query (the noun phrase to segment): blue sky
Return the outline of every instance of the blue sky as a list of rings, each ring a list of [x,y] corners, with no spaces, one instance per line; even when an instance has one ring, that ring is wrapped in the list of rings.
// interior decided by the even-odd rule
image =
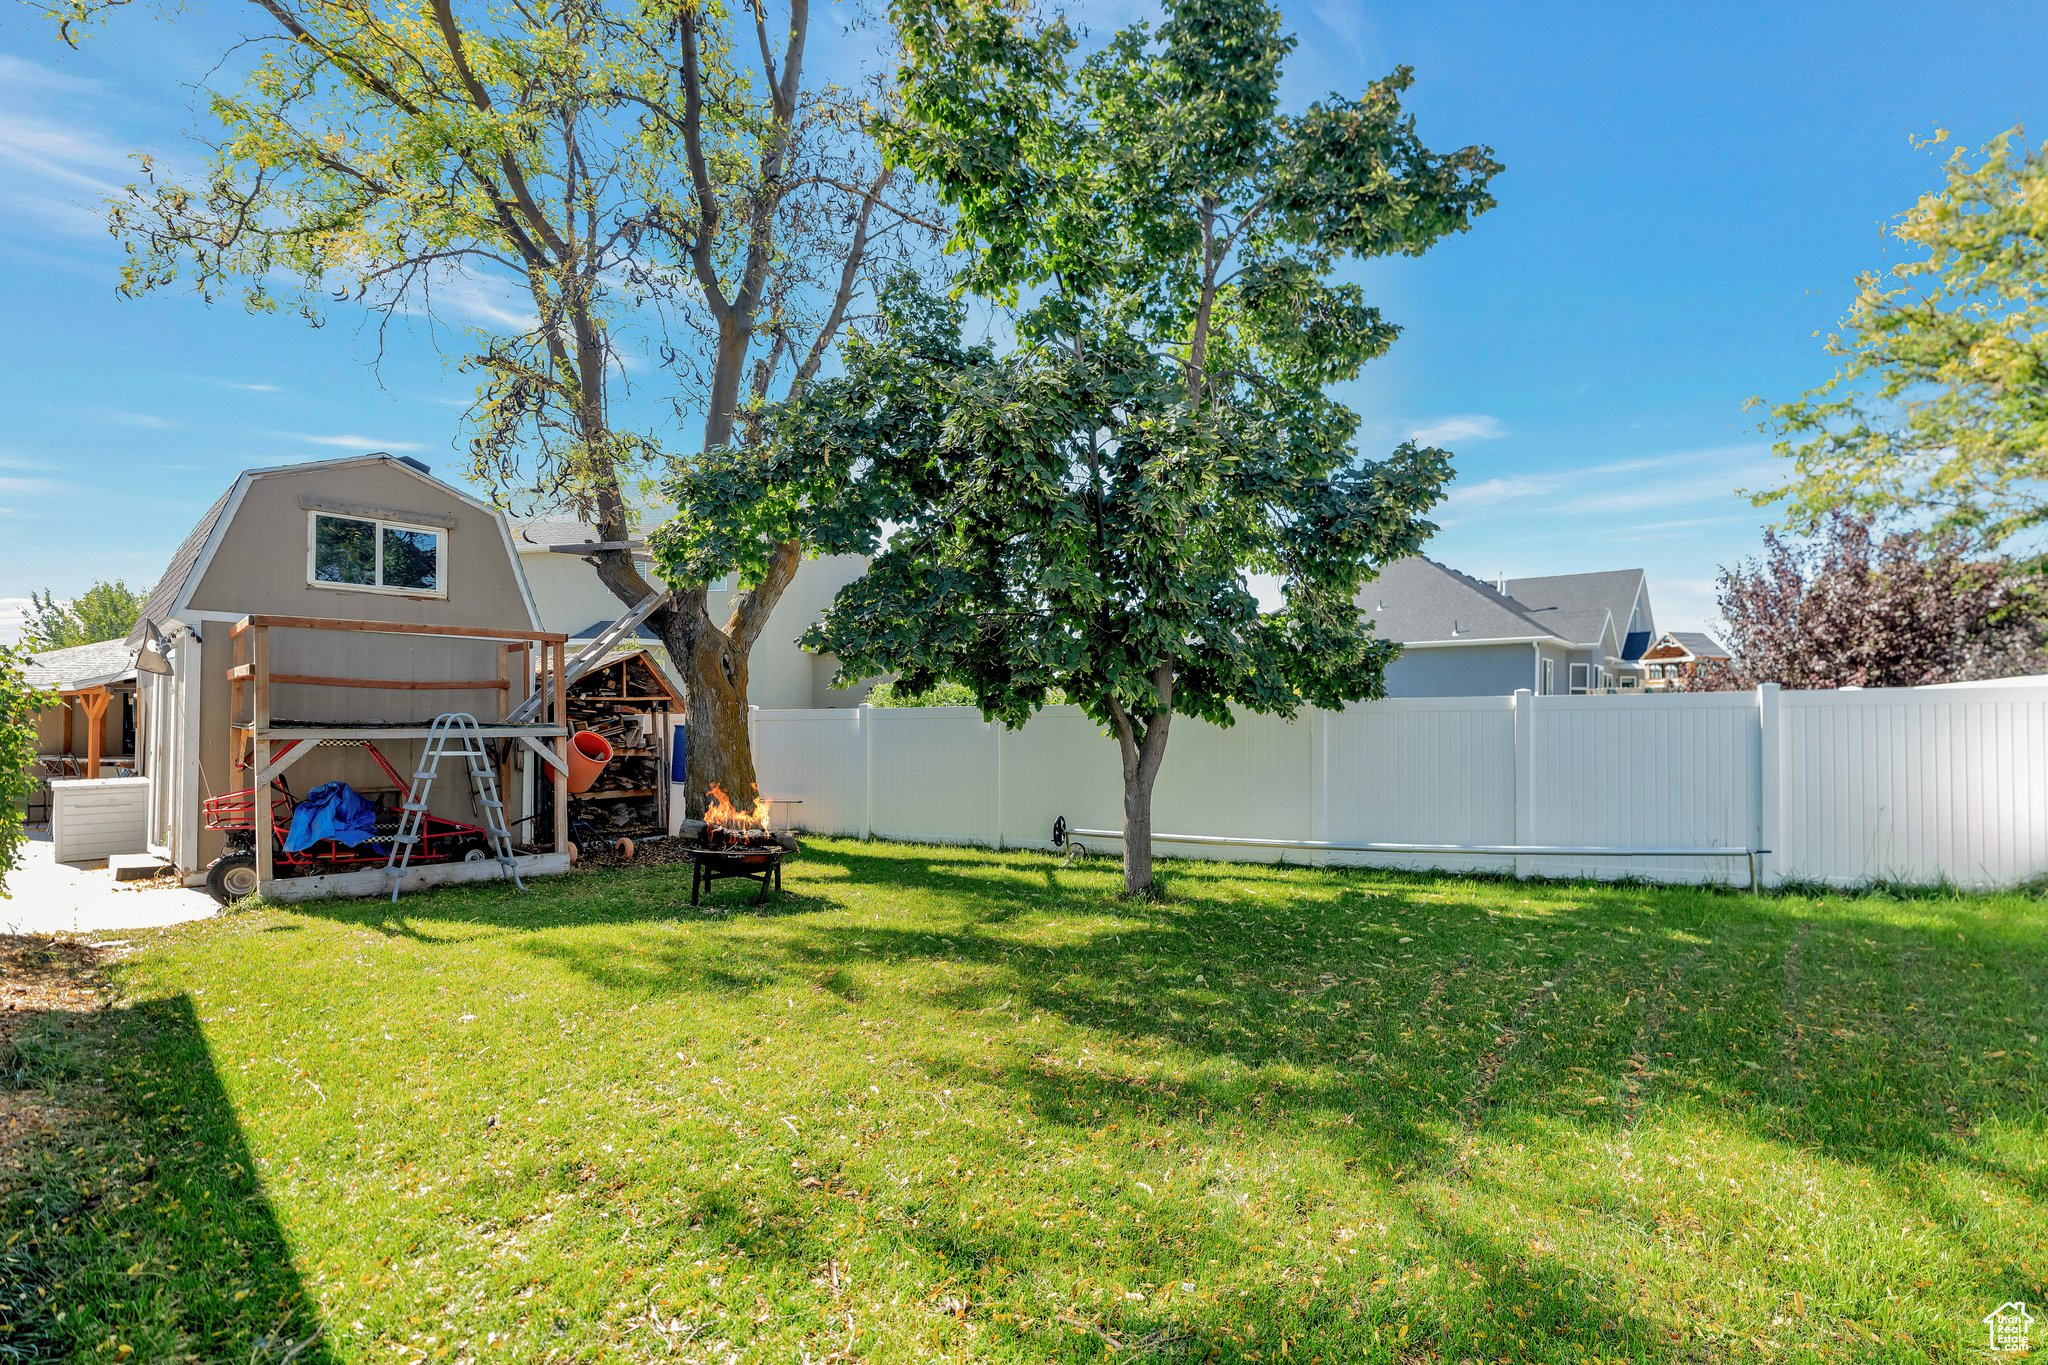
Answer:
[[[1422,259],[1374,263],[1362,276],[1404,338],[1349,391],[1368,454],[1418,432],[1456,451],[1459,478],[1428,553],[1479,576],[1641,566],[1649,569],[1661,624],[1691,628],[1711,621],[1714,569],[1756,550],[1762,516],[1733,491],[1771,481],[1771,464],[1747,397],[1789,398],[1829,372],[1814,334],[1838,319],[1855,273],[1888,260],[1880,226],[1938,180],[1939,161],[1910,144],[1941,126],[1968,144],[2038,116],[2048,35],[2038,4],[1345,4],[1284,4],[1301,46],[1288,70],[1289,100],[1358,87],[1400,62],[1418,69],[1409,104],[1433,146],[1489,142],[1508,168],[1495,184],[1501,207]],[[460,336],[418,329],[395,336],[375,369],[376,337],[343,310],[323,329],[171,295],[124,301],[114,292],[119,258],[94,205],[136,175],[131,151],[189,164],[196,90],[238,26],[240,5],[198,0],[169,23],[136,7],[75,53],[18,6],[0,29],[0,290],[13,325],[0,330],[0,641],[31,588],[73,593],[100,575],[147,584],[204,507],[241,468],[375,449],[411,453],[452,474],[461,460]],[[458,301],[468,318],[486,321],[509,305],[482,289]],[[1141,6],[1077,5],[1074,12],[1108,28]]]

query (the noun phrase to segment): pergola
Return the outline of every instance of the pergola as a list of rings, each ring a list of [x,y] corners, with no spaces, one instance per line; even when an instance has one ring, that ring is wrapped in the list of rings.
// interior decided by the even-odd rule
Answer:
[[[57,697],[62,707],[62,751],[66,756],[74,753],[74,707],[83,711],[86,721],[85,776],[90,779],[99,778],[104,751],[105,716],[116,693],[131,693],[135,691],[135,672],[132,668],[122,673],[94,679],[78,680],[57,690]]]

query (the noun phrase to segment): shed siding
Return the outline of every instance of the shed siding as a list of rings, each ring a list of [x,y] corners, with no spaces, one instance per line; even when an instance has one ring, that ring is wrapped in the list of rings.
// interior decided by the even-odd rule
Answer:
[[[279,472],[254,479],[226,525],[212,560],[194,587],[188,611],[266,614],[508,629],[537,629],[497,517],[399,469],[371,462]],[[299,499],[307,495],[454,519],[446,537],[446,598],[363,591],[307,582],[308,514]],[[499,646],[493,642],[355,633],[276,630],[270,635],[273,672],[389,678],[494,678]],[[502,694],[493,690],[413,692],[290,686],[273,687],[272,712],[276,718],[324,721],[424,720],[441,711],[468,710],[484,720],[496,719]],[[227,627],[205,622],[199,748],[186,756],[199,764],[202,798],[249,786],[250,772],[229,770],[229,686],[224,676],[233,652]],[[304,757],[286,776],[300,794],[319,782],[342,779],[364,790],[388,787],[390,782],[362,751],[330,748]],[[453,762],[444,766],[432,800],[437,814],[474,820],[467,779]],[[418,763],[419,741],[379,742],[391,764],[408,778]],[[200,829],[198,859],[202,866],[223,851],[223,835]]]

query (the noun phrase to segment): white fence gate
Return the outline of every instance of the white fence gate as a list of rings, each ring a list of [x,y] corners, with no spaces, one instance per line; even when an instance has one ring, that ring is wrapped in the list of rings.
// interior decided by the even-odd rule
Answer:
[[[1765,880],[1950,882],[1973,887],[2012,885],[2048,873],[2048,685],[2011,685],[1857,691],[1666,695],[1395,699],[1285,721],[1250,715],[1228,730],[1177,717],[1155,794],[1154,825],[1161,854],[1310,861],[1307,851],[1174,845],[1172,834],[1364,843],[1766,848]],[[754,747],[762,788],[800,825],[818,832],[1001,847],[1045,846],[1057,815],[1079,828],[1122,828],[1118,747],[1075,707],[1051,707],[1014,733],[985,723],[973,708],[861,709],[754,712]],[[1726,860],[1523,858],[1519,871],[1679,881],[1747,879],[1745,859]],[[1517,870],[1506,856],[1328,853],[1313,860],[1452,869]]]

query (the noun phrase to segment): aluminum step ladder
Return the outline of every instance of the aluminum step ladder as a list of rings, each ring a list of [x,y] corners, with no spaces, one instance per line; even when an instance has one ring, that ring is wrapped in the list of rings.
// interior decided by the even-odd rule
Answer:
[[[491,752],[472,713],[451,712],[437,715],[430,728],[408,798],[402,805],[398,832],[393,837],[385,871],[390,881],[390,900],[396,904],[413,849],[419,845],[428,813],[428,801],[443,758],[461,758],[466,764],[474,800],[481,815],[491,852],[506,875],[521,891],[525,890],[512,850]]]
[[[633,634],[668,599],[666,590],[651,593],[623,615],[611,623],[565,664],[564,686],[574,683],[603,661],[616,645]],[[544,690],[536,690],[519,703],[506,717],[506,724],[523,724],[535,718],[548,700]]]

